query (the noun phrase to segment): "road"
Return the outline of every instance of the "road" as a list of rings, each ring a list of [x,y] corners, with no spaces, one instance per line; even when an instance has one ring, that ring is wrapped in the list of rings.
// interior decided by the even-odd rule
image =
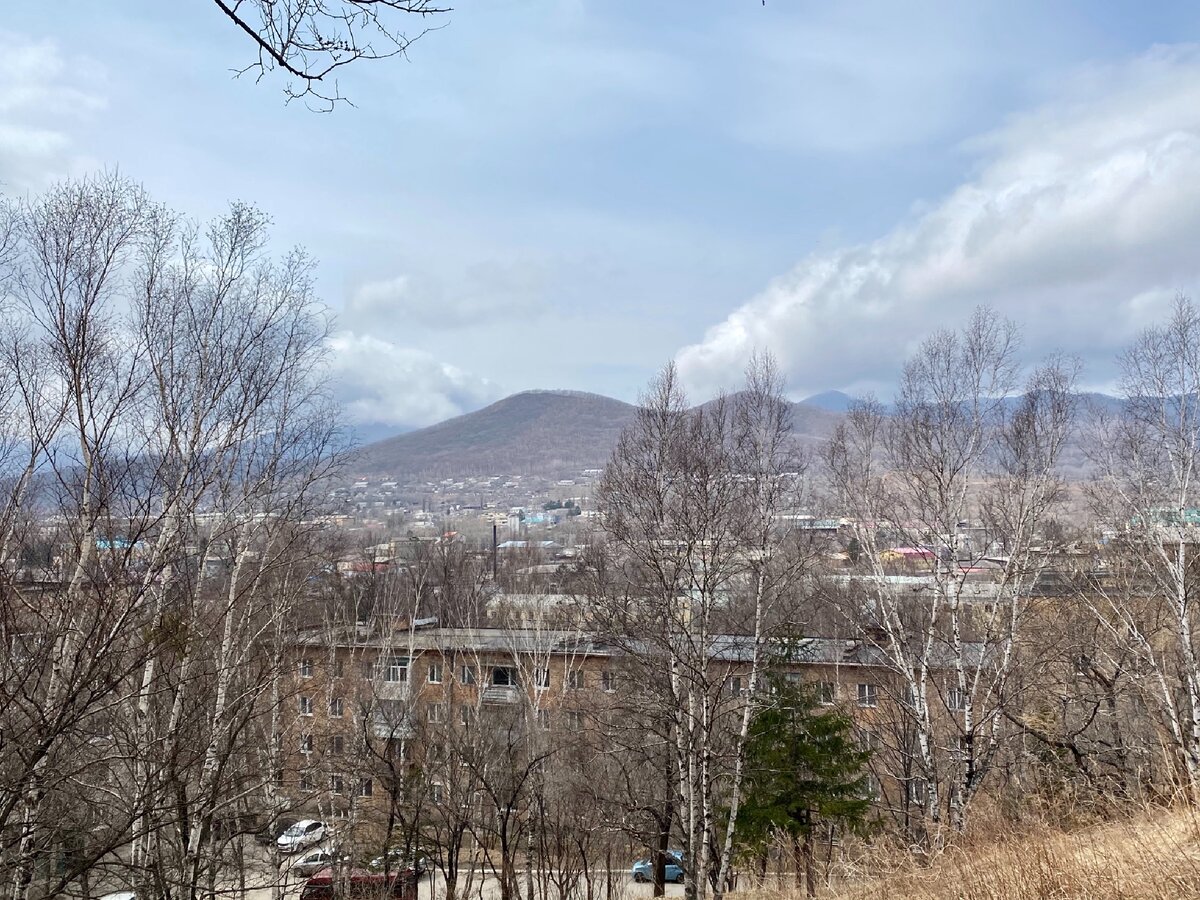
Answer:
[[[459,889],[462,900],[498,900],[500,893],[498,880],[489,875],[480,880],[477,872],[467,894],[465,887],[466,874],[460,875]],[[613,874],[613,895],[616,900],[638,900],[651,897],[653,892],[651,884],[635,884],[626,870]],[[440,873],[427,874],[420,880],[418,888],[418,900],[438,900],[445,897],[445,885]],[[245,900],[270,900],[272,894],[268,872],[262,872],[257,880],[258,887],[247,891]],[[305,878],[289,874],[286,863],[282,873],[285,888],[284,897],[290,900],[298,898]],[[669,884],[667,888],[667,897],[680,897],[684,894],[682,885]],[[595,896],[605,897],[605,887],[602,882],[595,890]],[[521,884],[523,889],[525,877],[521,875]]]

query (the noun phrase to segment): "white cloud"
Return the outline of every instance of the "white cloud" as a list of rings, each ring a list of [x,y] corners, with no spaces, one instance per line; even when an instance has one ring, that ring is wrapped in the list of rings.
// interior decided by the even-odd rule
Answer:
[[[893,380],[906,354],[935,327],[958,324],[972,307],[985,302],[1024,325],[1031,354],[1057,348],[1092,359],[1091,379],[1102,378],[1114,351],[1164,310],[1174,292],[1196,284],[1200,270],[1200,54],[1195,47],[1160,48],[1128,64],[1083,72],[1043,108],[1016,118],[970,145],[981,156],[976,175],[932,206],[873,242],[809,256],[678,354],[681,373],[700,396],[736,382],[748,355],[756,348],[769,348],[779,356],[799,393],[829,387],[875,387]]]
[[[95,167],[94,163],[74,148],[70,130],[105,106],[105,100],[92,89],[82,88],[82,83],[98,81],[100,75],[86,63],[75,61],[73,69],[53,42],[31,40],[21,35],[0,31],[0,100],[0,186],[7,191],[35,190],[58,178]]]
[[[545,274],[539,265],[530,262],[510,263],[486,260],[465,266],[451,278],[439,278],[424,274],[406,274],[362,284],[351,296],[346,312],[347,323],[376,333],[415,326],[437,330],[458,329],[481,325],[517,315],[526,320],[543,312],[545,308],[544,292]]]
[[[420,349],[398,346],[378,337],[343,331],[330,340],[333,373],[337,392],[347,419],[354,425],[380,424],[402,428],[422,427],[470,411],[498,397],[497,387],[491,381],[437,360],[429,353]]]

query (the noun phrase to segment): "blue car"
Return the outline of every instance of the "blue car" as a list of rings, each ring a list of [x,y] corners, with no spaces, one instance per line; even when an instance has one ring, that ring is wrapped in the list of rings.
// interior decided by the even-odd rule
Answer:
[[[665,869],[665,881],[669,882],[680,883],[684,882],[684,873],[682,867],[682,855],[680,851],[668,851]],[[654,859],[642,859],[635,862],[630,871],[635,882],[642,883],[653,881],[654,875]]]

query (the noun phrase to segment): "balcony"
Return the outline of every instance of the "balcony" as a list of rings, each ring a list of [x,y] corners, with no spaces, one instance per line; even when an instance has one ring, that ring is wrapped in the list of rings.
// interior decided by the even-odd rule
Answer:
[[[522,697],[521,692],[516,685],[492,685],[484,688],[481,694],[481,701],[486,704],[514,704],[519,702]]]
[[[370,729],[373,736],[380,739],[412,740],[415,736],[415,731],[409,718],[405,717],[398,720],[393,720],[385,716],[375,714],[370,717]]]

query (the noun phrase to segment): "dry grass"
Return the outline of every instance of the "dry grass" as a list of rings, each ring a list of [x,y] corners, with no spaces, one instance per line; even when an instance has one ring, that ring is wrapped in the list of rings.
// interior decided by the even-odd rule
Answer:
[[[888,873],[821,892],[823,897],[845,900],[1073,900],[1174,900],[1200,897],[1200,823],[1194,810],[1141,814],[1123,822],[1094,826],[1069,832],[1039,826],[1022,834],[1012,833],[983,846],[951,848],[927,868],[904,863]],[[768,891],[747,891],[742,896],[756,895],[764,900],[798,900],[797,895]]]

